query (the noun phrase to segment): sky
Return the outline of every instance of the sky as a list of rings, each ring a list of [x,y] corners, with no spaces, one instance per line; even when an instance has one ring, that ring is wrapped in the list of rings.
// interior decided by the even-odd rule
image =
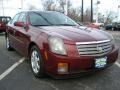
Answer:
[[[22,6],[21,3],[22,5],[21,1],[23,1],[23,7],[24,9],[28,9],[29,6],[32,5],[36,7],[37,8],[42,10],[43,6],[42,8],[42,4],[41,0],[3,0],[4,7],[6,8],[4,11],[4,15],[9,15],[13,17],[15,13],[20,11]],[[119,0],[98,0],[100,1],[100,4],[98,5],[99,9],[99,12],[103,13],[104,15],[106,11],[111,11],[118,12],[118,3],[119,5],[120,1]],[[71,0],[73,5],[73,7],[80,7],[81,5],[81,0]],[[85,10],[86,8],[90,8],[90,4],[91,0],[83,0],[84,2],[84,6]],[[97,0],[93,0],[93,5],[95,9],[97,6],[96,4]],[[3,14],[3,12],[0,8],[0,14]],[[119,1],[119,3],[117,2]],[[1,9],[1,5],[0,6]],[[1,1],[0,3],[1,4]]]
[[[98,5],[99,9],[99,11],[103,13],[104,12],[110,10],[117,12],[118,2],[119,0],[98,0],[99,1],[100,1],[100,4]],[[74,7],[78,7],[81,6],[81,0],[71,0],[73,1],[73,5]],[[83,0],[84,2],[84,8],[90,8],[90,7],[91,3],[90,5],[91,1],[92,0]],[[96,6],[97,0],[95,0],[93,0],[93,3],[94,9],[97,5]]]

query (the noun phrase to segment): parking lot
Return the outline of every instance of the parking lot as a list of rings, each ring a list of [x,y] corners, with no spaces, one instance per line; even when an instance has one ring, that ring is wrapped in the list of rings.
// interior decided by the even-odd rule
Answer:
[[[120,54],[117,61],[114,65],[103,71],[98,72],[90,75],[84,76],[77,78],[70,79],[58,80],[52,78],[48,76],[46,76],[43,78],[35,78],[32,73],[29,64],[30,63],[26,60],[20,55],[15,51],[7,51],[5,47],[5,39],[4,34],[0,34],[0,90],[120,90]],[[120,32],[118,31],[107,31],[113,35],[115,39],[115,42],[118,47],[120,47]]]

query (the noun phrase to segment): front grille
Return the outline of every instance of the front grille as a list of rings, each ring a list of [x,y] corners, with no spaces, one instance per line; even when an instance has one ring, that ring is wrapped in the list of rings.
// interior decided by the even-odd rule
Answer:
[[[84,56],[100,56],[104,55],[108,53],[112,50],[112,45],[110,40],[104,40],[102,41],[98,41],[84,42],[78,42],[76,43],[77,47],[77,48],[79,55]]]

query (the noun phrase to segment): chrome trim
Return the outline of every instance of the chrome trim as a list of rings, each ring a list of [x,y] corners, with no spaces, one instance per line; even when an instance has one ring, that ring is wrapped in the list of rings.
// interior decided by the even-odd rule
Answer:
[[[100,41],[95,41],[83,42],[76,42],[76,45],[83,44],[91,44],[102,43],[112,41],[110,40],[104,40]]]

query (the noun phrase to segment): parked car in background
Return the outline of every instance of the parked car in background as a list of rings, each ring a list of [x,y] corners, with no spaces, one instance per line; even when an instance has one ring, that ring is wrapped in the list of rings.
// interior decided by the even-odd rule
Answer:
[[[96,25],[100,27],[103,27],[104,25],[104,23],[101,23],[97,22],[99,23],[96,22],[92,24]]]
[[[7,16],[0,16],[0,33],[3,32],[7,31],[6,30],[6,24],[9,23],[7,22],[11,20],[11,17]]]
[[[93,72],[97,71],[102,70],[110,66],[117,60],[118,54],[118,49],[115,45],[113,37],[108,33],[104,31],[100,30],[97,31],[93,28],[89,28],[84,26],[80,26],[74,21],[62,13],[50,11],[42,11],[44,12],[36,11],[24,11],[26,12],[21,12],[15,15],[15,16],[11,22],[9,22],[8,27],[6,33],[6,46],[8,50],[9,50],[13,48],[17,51],[24,56],[29,58],[30,62],[31,69],[33,73],[36,77],[43,77],[45,73],[46,74],[50,75],[56,78],[75,76],[79,76],[79,75]]]
[[[88,22],[87,22],[83,24],[85,25],[85,26],[93,28],[100,29],[100,25],[96,25],[96,24]]]
[[[119,32],[120,28],[120,22],[115,22],[113,23],[112,24],[112,29],[113,31],[117,31],[118,30]]]
[[[105,30],[112,30],[112,23],[110,24],[105,25]]]

